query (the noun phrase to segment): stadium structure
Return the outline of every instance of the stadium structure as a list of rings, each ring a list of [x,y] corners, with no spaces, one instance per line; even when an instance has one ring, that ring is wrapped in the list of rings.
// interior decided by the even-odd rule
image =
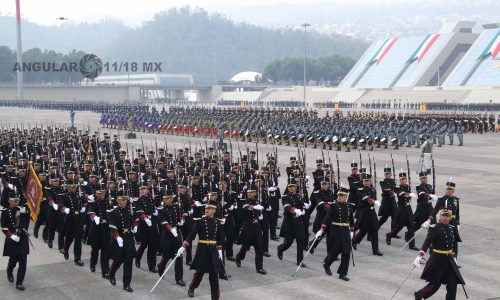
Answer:
[[[302,86],[278,86],[264,78],[259,72],[247,71],[235,75],[225,85],[205,85],[195,83],[191,74],[143,74],[106,76],[99,76],[94,82],[73,86],[33,86],[25,87],[25,97],[29,99],[89,100],[121,102],[163,99],[180,99],[206,103],[217,101],[241,102],[267,104],[282,102],[300,102],[310,107],[317,104],[333,103],[395,103],[414,102],[481,103],[500,103],[500,23],[484,24],[479,32],[474,31],[475,22],[459,21],[444,24],[439,31],[420,36],[394,36],[374,41],[368,48],[337,87],[311,86],[306,87],[305,99]],[[0,86],[0,99],[16,99],[16,86]]]

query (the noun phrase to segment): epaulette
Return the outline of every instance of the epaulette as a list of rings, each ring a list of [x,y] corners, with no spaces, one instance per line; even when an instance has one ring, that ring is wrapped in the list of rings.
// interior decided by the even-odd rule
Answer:
[[[315,195],[315,193],[319,193],[319,190],[313,192]]]
[[[435,224],[431,224],[430,223],[429,228],[433,228],[437,225]]]

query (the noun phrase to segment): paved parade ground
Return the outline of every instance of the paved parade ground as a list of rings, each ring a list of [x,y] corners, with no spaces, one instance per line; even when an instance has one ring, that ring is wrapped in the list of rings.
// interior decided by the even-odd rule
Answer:
[[[406,249],[399,251],[405,240],[393,240],[391,247],[386,245],[384,236],[389,230],[389,221],[379,231],[380,251],[384,253],[383,257],[373,256],[369,242],[365,239],[354,252],[355,266],[349,269],[350,282],[340,281],[335,273],[339,262],[332,264],[333,277],[325,275],[322,266],[326,251],[325,243],[320,244],[315,253],[306,258],[307,267],[295,274],[295,243],[284,255],[284,259],[279,261],[276,254],[277,241],[270,241],[271,258],[264,258],[264,267],[268,272],[266,276],[255,273],[253,251],[248,254],[240,269],[232,262],[226,261],[227,271],[232,277],[230,282],[220,280],[221,299],[389,299],[411,269],[413,260],[418,252]],[[465,134],[463,147],[453,146],[434,147],[437,181],[436,195],[443,196],[445,182],[451,178],[457,185],[455,195],[461,198],[461,234],[463,242],[459,246],[458,260],[470,299],[500,299],[500,134]],[[85,267],[76,267],[71,258],[67,262],[56,248],[50,250],[42,240],[31,237],[35,249],[30,248],[24,292],[16,291],[14,284],[8,283],[5,273],[8,258],[0,257],[0,299],[107,299],[118,297],[125,299],[187,299],[187,285],[184,289],[175,284],[172,269],[153,294],[148,293],[159,276],[147,271],[146,264],[140,270],[134,266],[132,284],[135,293],[129,294],[122,290],[121,276],[122,268],[117,273],[117,286],[111,286],[108,280],[102,279],[99,272],[91,273],[89,269],[90,246],[83,246]],[[27,128],[36,124],[70,126],[69,111],[43,111],[2,107],[0,111],[0,124]],[[142,136],[145,148],[155,149],[155,137],[159,147],[164,147],[166,138],[169,150],[188,145],[187,137],[141,133],[136,140],[125,140],[123,130],[119,136],[123,147],[128,144],[129,149],[140,147]],[[405,150],[409,156],[412,188],[419,182],[415,170],[418,165],[421,149],[403,147],[393,151],[397,172],[402,168],[406,171]],[[419,279],[423,268],[415,269],[394,299],[413,299],[413,291],[424,286],[425,282]],[[278,145],[278,161],[282,175],[279,187],[284,191],[286,180],[286,168],[290,156],[296,156],[297,148]],[[97,132],[99,118],[98,114],[87,112],[76,112],[75,124],[79,128],[89,128]],[[359,162],[359,152],[339,152],[341,179],[346,185],[352,159]],[[384,164],[391,165],[389,150],[375,149],[370,155],[376,159],[378,180],[382,180]],[[316,158],[321,157],[321,150],[308,148],[306,152],[308,175],[314,170]],[[205,300],[211,298],[207,274],[201,285],[195,292],[195,296]],[[184,265],[184,280],[189,283],[194,272]],[[433,298],[443,300],[446,290],[442,287]],[[422,243],[426,232],[421,232],[416,238],[418,248]],[[456,299],[466,299],[463,290],[459,285]],[[259,155],[265,154],[269,145],[259,144]],[[199,142],[204,146],[204,140],[191,138],[192,148]],[[368,165],[368,152],[362,151],[363,163]],[[335,151],[329,151],[335,172]],[[114,130],[100,128],[100,133],[109,132],[116,135]],[[324,151],[325,159],[328,164],[328,151]],[[3,246],[4,237],[2,233],[0,242]],[[233,152],[238,150],[233,141]],[[247,144],[252,150],[256,144]],[[311,178],[309,191],[313,191]],[[240,142],[240,147],[245,148],[245,143]]]

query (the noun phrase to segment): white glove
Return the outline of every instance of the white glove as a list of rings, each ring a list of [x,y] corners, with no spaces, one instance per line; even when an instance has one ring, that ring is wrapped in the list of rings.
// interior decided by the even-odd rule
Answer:
[[[87,181],[83,181],[82,185],[85,186],[89,183]]]
[[[323,230],[319,230],[315,235],[316,240],[317,239],[320,238],[323,234],[324,233]]]
[[[178,221],[178,226],[183,226],[185,222],[184,219],[180,219],[182,220],[179,222]]]
[[[225,224],[225,219],[219,219],[219,220],[222,226],[223,225]]]
[[[457,230],[460,231],[460,225],[457,225]]]
[[[199,207],[203,205],[198,201],[195,201],[195,203],[194,203],[196,207]]]
[[[95,224],[98,225],[100,224],[100,217],[96,216],[95,215],[94,220]]]
[[[9,183],[8,185],[9,189],[13,190],[14,188],[14,186],[13,185]]]
[[[137,226],[134,226],[131,231],[134,235],[135,234],[137,233]]]
[[[206,198],[205,196],[202,200],[202,202],[206,203],[208,200],[207,196]]]
[[[437,195],[431,194],[430,197],[432,201],[437,201],[438,198]]]
[[[95,199],[94,195],[90,195],[86,198],[90,201],[94,201]]]
[[[377,199],[374,203],[375,208],[377,208],[377,209],[381,206],[381,202],[378,200]]]
[[[20,237],[18,235],[12,234],[10,237],[13,241],[17,243],[18,242],[20,241]]]
[[[24,213],[22,214],[26,213],[26,208],[23,206],[21,206],[20,209],[20,213]]]
[[[145,222],[149,228],[150,227],[152,226],[152,221],[150,219],[146,218],[145,221]]]
[[[40,159],[40,156],[38,155],[34,156],[36,157],[36,160]]]
[[[263,208],[263,206],[259,204],[252,207],[254,208],[252,209],[257,210],[262,210]]]
[[[409,196],[410,196],[412,201],[415,201],[417,199],[417,195],[414,193],[410,193]]]
[[[276,187],[272,186],[274,187],[269,187],[268,190],[270,192],[275,192],[277,190]]]
[[[84,206],[80,209],[80,213],[85,213],[86,209],[86,207]]]
[[[58,204],[54,203],[55,204],[52,204],[53,209],[57,211],[58,209]]]
[[[417,267],[420,267],[421,260],[422,258],[421,256],[417,256],[413,262],[413,265]]]
[[[64,207],[64,212],[65,214],[69,214],[70,210],[70,209],[66,207],[65,209]]]
[[[177,256],[182,256],[185,251],[185,248],[184,247],[180,247],[177,252]]]
[[[218,254],[220,259],[223,260],[223,255],[222,250],[218,250]]]
[[[153,214],[153,216],[158,216],[158,210],[155,210]]]
[[[258,220],[263,220],[263,215],[259,215]]]
[[[237,209],[237,204],[233,204],[233,209]]]
[[[270,206],[265,210],[267,211],[271,211],[272,209],[272,207]]]
[[[295,211],[295,215],[298,217],[302,215],[302,211],[300,209],[296,209]]]
[[[188,212],[189,215],[192,215],[194,213],[193,209],[190,209]]]
[[[119,247],[122,248],[123,246],[123,238],[119,236],[119,237],[116,238],[116,242],[117,241]]]
[[[305,209],[309,209],[311,205],[310,203],[306,202],[304,204]]]
[[[234,209],[233,205],[232,205],[228,207],[228,210],[231,211]]]
[[[350,231],[350,236],[351,240],[352,240],[354,236],[354,232],[352,231]]]
[[[176,229],[174,228],[172,228],[171,231],[172,234],[175,238],[178,237],[178,234]]]
[[[124,179],[122,179],[121,182],[121,184],[125,184],[128,182]]]
[[[429,220],[425,221],[422,225],[421,224],[422,228],[427,229],[429,228],[431,222],[429,221],[431,220]]]

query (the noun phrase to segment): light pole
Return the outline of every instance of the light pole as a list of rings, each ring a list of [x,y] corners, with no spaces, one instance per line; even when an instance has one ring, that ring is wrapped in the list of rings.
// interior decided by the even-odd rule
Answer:
[[[20,0],[16,0],[16,12],[17,34],[17,62],[20,67],[17,71],[17,99],[22,101],[23,97],[23,78],[22,65],[23,67],[22,60],[22,53],[21,30],[21,21],[20,4]]]
[[[303,95],[304,105],[307,106],[306,103],[306,68],[307,48],[307,27],[312,26],[306,22],[305,23],[301,25],[304,29],[304,60],[303,65],[304,63],[303,70]]]

